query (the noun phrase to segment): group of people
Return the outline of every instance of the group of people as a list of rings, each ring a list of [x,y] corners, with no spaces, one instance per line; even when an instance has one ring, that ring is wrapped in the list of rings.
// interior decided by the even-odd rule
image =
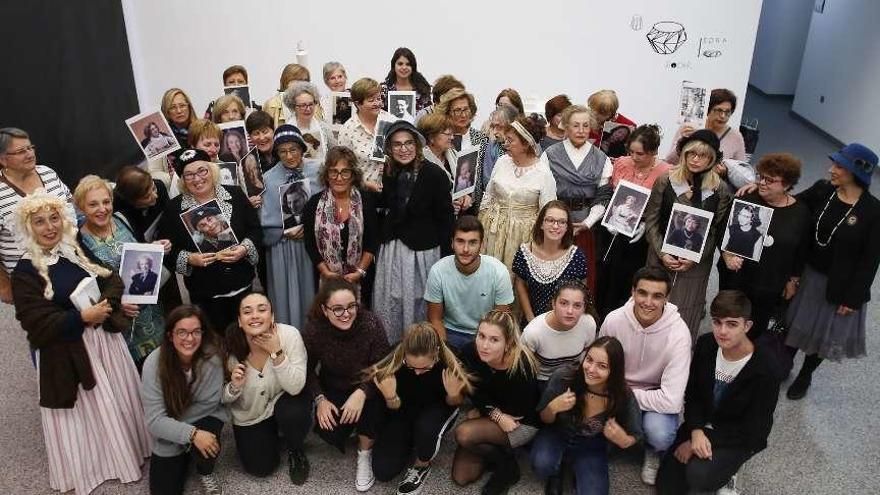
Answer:
[[[403,474],[396,493],[418,494],[447,431],[457,443],[450,478],[465,486],[491,472],[482,493],[504,493],[521,478],[515,452],[524,448],[547,493],[562,493],[567,469],[574,473],[577,493],[608,493],[608,450],[643,448],[642,480],[664,493],[723,489],[745,461],[766,447],[781,382],[788,376],[797,349],[806,356],[786,394],[792,401],[805,397],[820,361],[864,356],[866,307],[880,258],[880,205],[868,189],[878,161],[876,153],[856,142],[831,155],[829,177],[794,195],[802,163],[789,153],[770,153],[756,161],[757,181],[734,191],[724,157],[743,159],[741,135],[726,123],[737,102],[730,90],[713,90],[705,129],[680,128],[666,162],[657,158],[662,138],[657,125],[638,125],[620,114],[614,91],[598,91],[580,106],[563,94],[548,100],[544,117],[526,115],[516,90],[503,89],[485,126],[475,126],[476,100],[451,74],[427,84],[410,49],[400,48],[383,82],[364,77],[350,85],[342,64],[326,63],[323,76],[329,91],[349,91],[357,113],[335,125],[306,68],[292,63],[283,69],[278,94],[261,106],[227,95],[216,100],[201,120],[185,92],[174,87],[163,96],[161,108],[183,150],[140,166],[123,166],[112,183],[89,174],[71,192],[50,167],[36,164],[35,146],[20,128],[0,128],[0,299],[14,307],[34,355],[51,488],[87,494],[105,480],[136,481],[148,456],[151,494],[182,493],[189,464],[194,464],[205,493],[222,493],[215,470],[224,424],[230,423],[243,471],[260,478],[275,472],[285,447],[290,481],[300,486],[311,477],[305,439],[311,430],[342,452],[356,434],[355,488],[360,491]],[[722,251],[717,263],[720,291],[708,307],[713,332],[699,336],[710,275],[736,197],[774,211],[757,259]],[[123,243],[157,243],[165,253],[158,304],[123,304],[120,270]],[[243,119],[260,162],[259,190],[220,182],[220,123]],[[712,213],[699,262],[663,252],[665,230],[676,203]],[[611,211],[618,221],[600,225],[615,188],[624,181],[652,191],[642,216],[628,199]],[[477,151],[473,193],[452,199],[459,154]],[[396,120],[386,111],[388,91],[417,91],[414,121]],[[309,195],[293,223],[282,206],[293,183]],[[623,146],[601,146],[608,122],[630,130]],[[247,84],[247,70],[235,65],[223,73],[223,84]],[[733,225],[748,233],[755,212],[740,207]],[[195,208],[194,220],[195,237],[184,217]]]

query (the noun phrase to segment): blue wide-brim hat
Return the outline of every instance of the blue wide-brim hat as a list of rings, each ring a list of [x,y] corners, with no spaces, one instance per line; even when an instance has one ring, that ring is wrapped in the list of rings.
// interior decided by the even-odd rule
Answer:
[[[828,156],[832,161],[851,172],[856,178],[860,182],[866,187],[870,185],[872,176],[874,171],[878,165],[878,158],[877,154],[867,147],[859,143],[852,143]]]

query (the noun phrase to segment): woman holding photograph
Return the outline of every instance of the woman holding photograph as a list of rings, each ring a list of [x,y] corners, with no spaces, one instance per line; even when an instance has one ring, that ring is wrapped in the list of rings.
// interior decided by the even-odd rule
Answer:
[[[77,239],[85,254],[92,260],[105,268],[117,273],[120,269],[124,243],[135,243],[140,242],[123,217],[114,214],[111,187],[106,181],[94,175],[88,175],[81,179],[73,194],[74,202],[78,209],[83,212],[85,219],[77,234]],[[126,316],[133,319],[132,325],[123,331],[131,355],[139,371],[148,354],[160,345],[164,326],[163,317],[163,306],[159,304],[147,304],[143,305],[124,303],[122,309]],[[139,294],[138,286],[150,291],[157,289],[158,272],[153,270],[150,286],[134,282],[133,273],[122,273],[124,278],[132,281],[127,294],[135,295]],[[165,240],[155,242],[164,246],[167,253],[171,248],[170,242]],[[148,258],[151,265],[153,259]],[[148,281],[145,277],[142,282]]]
[[[241,65],[233,65],[226,68],[222,74],[223,88],[233,86],[248,86],[248,73],[245,67]],[[245,102],[239,96],[239,100],[242,101],[242,107],[239,109],[241,117],[237,119],[233,118],[224,121],[213,118],[215,105],[219,104],[219,99],[215,101],[210,102],[204,114],[203,118],[208,119],[213,119],[218,123],[228,121],[243,119],[245,114],[244,106]],[[260,110],[262,107],[252,100],[249,107],[255,110]],[[222,116],[223,112],[218,115]],[[230,111],[228,107],[226,111]]]
[[[515,255],[521,244],[529,241],[539,211],[549,202],[556,199],[556,182],[550,169],[539,158],[540,149],[537,144],[543,136],[544,127],[533,118],[519,116],[505,132],[505,146],[507,154],[499,158],[480,205],[478,217],[487,230],[482,252],[500,259],[508,268],[512,267]]]
[[[289,124],[283,124],[275,130],[274,150],[281,160],[273,167],[263,174],[266,189],[263,194],[263,206],[259,211],[263,242],[266,248],[267,274],[276,274],[267,280],[269,297],[272,302],[276,321],[301,328],[305,322],[305,317],[315,293],[315,268],[308,254],[304,240],[305,226],[294,219],[305,214],[304,210],[284,212],[280,189],[296,182],[302,183],[297,192],[308,191],[309,195],[319,192],[316,184],[317,174],[313,162],[304,164],[304,155],[307,148],[299,129]],[[303,207],[307,201],[302,200]],[[285,226],[285,216],[288,221]]]
[[[811,214],[805,203],[791,194],[800,177],[802,164],[796,157],[787,153],[772,153],[763,155],[755,167],[758,173],[757,190],[747,194],[740,199],[774,210],[767,235],[773,242],[765,242],[761,254],[760,261],[750,260],[724,251],[718,263],[719,285],[720,290],[741,290],[747,295],[752,305],[752,319],[754,323],[748,335],[753,341],[766,331],[771,317],[781,318],[781,310],[794,295],[803,267],[809,242]]]
[[[286,107],[291,111],[295,118],[288,121],[295,125],[305,137],[309,135],[313,137],[315,141],[306,154],[305,158],[313,159],[322,163],[329,147],[335,146],[335,138],[329,125],[315,114],[319,100],[317,88],[312,83],[303,81],[294,81],[284,93],[283,101]]]
[[[421,158],[425,140],[413,125],[405,121],[396,121],[387,128],[385,140],[386,167],[380,205],[388,211],[381,227],[381,246],[376,266],[376,281],[374,289],[373,308],[382,319],[391,344],[399,341],[405,328],[414,323],[426,319],[426,303],[423,297],[430,267],[444,255],[451,254],[452,225],[454,217],[451,196],[447,185],[447,177],[442,170]]]
[[[245,471],[257,477],[266,477],[273,473],[279,462],[278,454],[282,441],[279,437],[279,429],[283,436],[288,458],[288,476],[294,485],[303,485],[309,474],[310,466],[303,450],[303,442],[311,426],[312,398],[304,389],[307,363],[306,351],[300,332],[292,326],[276,322],[270,301],[262,293],[250,293],[240,301],[238,325],[229,327],[225,341],[226,384],[223,388],[222,399],[232,414],[233,431],[239,458]]]
[[[293,63],[285,65],[280,76],[278,93],[266,101],[261,109],[269,114],[273,120],[273,127],[277,128],[280,125],[290,121],[291,115],[289,109],[285,106],[283,100],[284,94],[293,82],[298,81],[310,82],[310,74],[308,69],[298,64]]]
[[[718,138],[712,131],[699,130],[678,142],[680,161],[669,173],[655,180],[645,213],[645,235],[649,246],[646,265],[662,267],[670,273],[673,283],[668,300],[677,306],[680,314],[690,329],[692,340],[696,339],[704,312],[707,286],[715,250],[720,244],[727,214],[732,200],[731,192],[713,167],[723,159]],[[697,263],[662,252],[667,227],[674,203],[684,204],[714,214],[712,221],[701,234],[706,237],[701,260]]]
[[[367,308],[372,295],[372,277],[369,273],[378,249],[379,234],[375,200],[373,196],[362,192],[363,172],[357,167],[357,159],[352,150],[339,146],[330,149],[318,176],[319,181],[325,189],[311,198],[305,206],[303,217],[305,247],[322,280],[342,278],[360,287],[362,300]]]
[[[721,249],[752,259],[757,258],[761,251],[763,233],[761,229],[762,225],[759,208],[748,204],[739,203],[733,211],[733,219],[727,227],[728,235],[727,243]]]
[[[391,59],[390,70],[381,85],[382,108],[387,111],[388,95],[389,91],[416,91],[416,109],[412,111],[413,115],[419,110],[431,105],[431,86],[422,74],[418,71],[416,57],[410,49],[403,47],[396,49]]]
[[[513,449],[528,444],[538,431],[540,422],[536,409],[540,397],[536,378],[537,364],[531,352],[521,342],[519,328],[512,314],[505,311],[492,310],[480,320],[474,342],[467,344],[460,352],[461,361],[474,378],[475,389],[470,399],[476,409],[455,430],[456,449],[452,469],[452,478],[459,486],[465,486],[479,479],[486,470],[493,471],[482,490],[482,494],[503,494],[520,480],[520,471]]]
[[[179,186],[181,194],[169,202],[162,216],[158,229],[160,236],[171,240],[172,250],[165,257],[166,267],[182,274],[192,302],[200,306],[210,320],[214,331],[222,334],[230,323],[234,322],[237,316],[237,303],[250,288],[254,275],[254,268],[258,260],[258,247],[261,243],[259,218],[241,188],[219,185],[219,169],[203,150],[185,150],[176,157],[175,166],[180,179]],[[216,202],[235,235],[238,244],[217,252],[200,252],[193,238],[180,215],[189,210],[212,200]]]
[[[124,313],[120,301],[124,284],[114,272],[91,262],[83,253],[74,237],[75,227],[68,215],[66,201],[39,190],[22,199],[14,213],[27,249],[12,273],[13,294],[16,316],[27,336],[37,368],[40,418],[48,461],[48,481],[52,489],[64,492],[75,490],[77,494],[86,495],[106,480],[118,479],[124,484],[141,479],[141,467],[149,453],[149,439],[138,394],[138,377],[121,332],[129,328],[131,321]],[[92,291],[80,289],[90,284],[98,301],[90,306],[78,302],[91,296]]]
[[[368,191],[381,192],[382,187],[383,163],[371,160],[380,115],[386,120],[393,120],[393,116],[383,110],[383,102],[379,83],[369,78],[362,78],[355,82],[350,89],[352,101],[357,109],[357,113],[343,125],[339,132],[338,144],[353,150],[358,160],[358,166],[364,173],[364,186]]]
[[[324,111],[324,118],[327,123],[332,123],[332,117],[331,106],[333,101],[332,92],[343,92],[348,91],[347,78],[347,73],[345,67],[339,62],[335,61],[331,61],[324,64],[322,70],[323,80],[328,90],[320,99],[321,107]]]
[[[223,123],[244,120],[246,111],[244,104],[240,98],[234,94],[228,94],[217,99],[214,103],[211,115],[211,120],[215,123],[219,124]]]
[[[197,119],[195,112],[190,99],[183,90],[176,88],[171,88],[164,93],[161,103],[161,111],[168,123],[174,135],[181,147],[185,148],[189,147],[188,132],[191,123]]]
[[[481,158],[488,138],[484,133],[472,126],[477,110],[474,96],[461,88],[453,88],[442,96],[437,106],[436,113],[445,115],[450,121],[453,133],[453,146],[456,151],[460,151],[476,148],[481,150],[480,156]]]
[[[576,280],[585,282],[587,274],[587,261],[582,251],[574,246],[569,207],[563,202],[556,199],[547,203],[539,212],[531,232],[531,241],[522,243],[513,259],[514,286],[523,315],[526,323],[551,309],[551,299],[559,284],[567,280]],[[593,301],[587,301],[591,306]]]
[[[221,391],[223,387],[223,368],[207,318],[198,306],[183,305],[172,310],[168,316],[161,347],[150,354],[145,362],[141,391],[147,424],[153,437],[149,476],[150,494],[155,495],[183,495],[189,464],[194,461],[203,493],[207,495],[219,495],[223,492],[220,480],[213,472],[221,451],[220,437],[224,423],[229,420],[229,412],[221,402]]]
[[[422,150],[425,159],[441,168],[446,174],[449,180],[451,192],[455,190],[452,183],[456,180],[457,154],[452,145],[452,130],[451,123],[445,115],[437,112],[432,112],[421,118],[418,122],[418,129],[425,136],[426,144]],[[453,200],[453,206],[456,216],[460,211],[467,210],[472,204],[472,193]]]
[[[644,237],[644,219],[635,227],[632,238],[621,235],[618,229],[613,228],[599,234],[604,240],[600,243],[605,246],[601,262],[605,266],[614,267],[614,270],[598,270],[596,285],[597,308],[603,317],[611,311],[620,307],[631,297],[632,286],[631,282],[636,270],[644,265],[648,249],[648,244]],[[656,158],[661,141],[660,128],[655,124],[646,124],[637,127],[630,135],[627,141],[628,155],[614,159],[610,185],[613,191],[623,180],[651,190],[656,180],[669,171],[671,165]]]

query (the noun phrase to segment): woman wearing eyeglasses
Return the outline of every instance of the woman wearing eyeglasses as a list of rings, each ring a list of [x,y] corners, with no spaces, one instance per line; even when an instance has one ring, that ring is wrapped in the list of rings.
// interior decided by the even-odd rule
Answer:
[[[284,93],[283,101],[294,117],[290,123],[295,125],[299,129],[308,145],[304,158],[317,160],[322,163],[329,148],[336,145],[336,141],[329,125],[315,114],[319,104],[318,90],[315,85],[306,81],[294,81]]]
[[[380,192],[382,188],[383,163],[372,159],[379,117],[389,120],[394,120],[393,116],[382,110],[384,105],[379,82],[369,78],[363,78],[356,81],[351,87],[350,94],[357,111],[339,130],[338,141],[339,145],[347,147],[353,151],[357,157],[359,166],[364,173],[364,183],[367,190]]]
[[[150,493],[154,495],[178,495],[183,493],[189,464],[194,462],[204,494],[218,495],[222,493],[221,481],[213,474],[221,449],[220,439],[223,426],[230,418],[228,410],[221,402],[224,374],[212,332],[208,328],[207,317],[198,306],[184,305],[176,308],[169,313],[161,346],[150,354],[144,364],[141,392],[147,425],[152,436],[152,453],[149,476]]]
[[[728,125],[729,118],[736,109],[737,101],[736,95],[728,89],[716,88],[711,91],[708,106],[708,111],[704,129],[714,132],[720,141],[720,148],[725,159],[731,159],[741,161],[747,161],[744,139],[739,131]],[[682,139],[687,137],[697,129],[692,124],[686,124],[679,128],[672,141],[673,145],[665,161],[671,164],[678,162],[679,154],[677,143]],[[722,164],[717,164],[715,169],[723,179],[726,175],[726,167]]]
[[[360,287],[362,298],[372,295],[372,278],[368,276],[378,249],[378,224],[375,201],[372,194],[362,193],[363,173],[357,165],[357,159],[353,151],[345,147],[338,146],[330,149],[317,178],[326,189],[311,198],[305,206],[303,217],[305,247],[322,280],[342,278]]]
[[[443,435],[453,424],[464,395],[471,394],[473,389],[467,372],[429,323],[421,322],[408,327],[402,340],[389,355],[365,371],[364,381],[377,390],[384,405],[379,404],[377,417],[371,427],[372,449],[359,457],[356,484],[357,491],[367,491],[376,479],[385,483],[397,476],[415,458],[398,487],[397,493],[403,495],[418,493],[430,470],[432,460],[438,451]]]
[[[182,193],[167,204],[158,227],[159,237],[171,241],[171,251],[165,257],[166,266],[182,274],[192,302],[202,308],[212,324],[214,331],[221,333],[236,319],[238,302],[250,288],[254,277],[254,268],[258,260],[257,246],[261,244],[260,224],[256,212],[240,187],[219,185],[219,169],[203,150],[185,150],[177,155],[175,163],[176,172],[181,179],[178,186]],[[228,221],[238,241],[237,245],[215,252],[201,252],[180,216],[182,212],[215,199],[221,211]]]
[[[531,240],[521,244],[513,260],[514,285],[526,323],[532,321],[535,317],[550,310],[551,300],[559,284],[567,280],[577,280],[585,283],[587,272],[587,262],[583,252],[573,244],[573,237],[568,206],[562,201],[554,200],[547,203],[540,211],[531,232]]]
[[[334,277],[324,282],[315,298],[302,336],[305,344],[308,358],[306,388],[316,401],[316,431],[320,437],[344,453],[345,443],[353,431],[358,431],[358,452],[368,452],[372,444],[369,436],[368,423],[364,416],[370,416],[377,405],[375,401],[376,391],[369,383],[362,383],[361,371],[380,361],[389,351],[388,340],[380,320],[373,313],[361,308],[357,301],[357,288],[346,280]]]

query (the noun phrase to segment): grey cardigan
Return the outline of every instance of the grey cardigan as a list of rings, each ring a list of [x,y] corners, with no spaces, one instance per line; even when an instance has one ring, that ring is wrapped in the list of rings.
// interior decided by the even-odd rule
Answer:
[[[141,394],[147,426],[153,438],[152,447],[153,454],[164,457],[172,457],[185,451],[189,446],[190,435],[195,421],[208,416],[212,416],[225,422],[229,422],[229,413],[226,407],[221,404],[221,395],[223,383],[223,372],[220,357],[216,354],[199,365],[197,382],[193,384],[193,396],[191,404],[178,420],[167,415],[158,370],[159,359],[161,348],[154,350],[146,359],[143,366]]]

